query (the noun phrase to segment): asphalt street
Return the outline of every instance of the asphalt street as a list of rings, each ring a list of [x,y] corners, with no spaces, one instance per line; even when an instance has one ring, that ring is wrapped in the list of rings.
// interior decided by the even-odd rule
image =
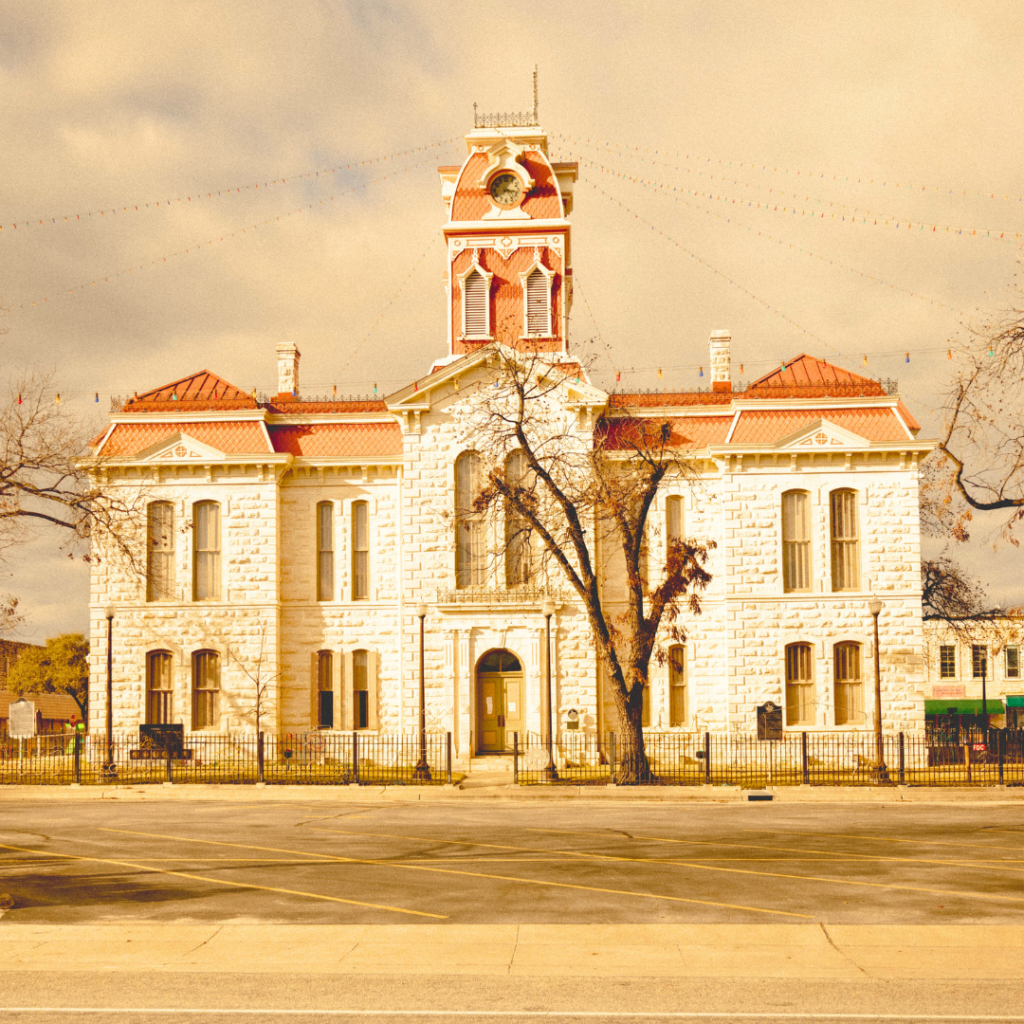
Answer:
[[[1017,805],[812,804],[640,805],[620,801],[523,805],[489,800],[463,804],[276,802],[236,799],[221,803],[44,800],[0,803],[0,888],[13,904],[0,921],[0,958],[5,964],[0,1021],[195,1022],[368,1021],[564,1022],[773,1021],[1024,1021],[1024,807]]]

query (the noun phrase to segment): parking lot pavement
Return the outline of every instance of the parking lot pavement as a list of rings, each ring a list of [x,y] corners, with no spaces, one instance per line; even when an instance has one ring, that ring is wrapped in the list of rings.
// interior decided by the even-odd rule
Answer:
[[[0,952],[6,973],[0,1020],[13,1019],[125,1019],[216,1019],[215,1013],[276,1021],[301,1008],[310,1021],[346,1013],[351,1019],[469,1020],[554,1019],[806,1019],[834,1012],[881,1020],[1024,1019],[1020,966],[1024,958],[1024,808],[839,805],[653,806],[600,802],[548,805],[273,803],[235,800],[228,803],[23,802],[5,807],[0,838],[0,888],[14,903],[0,922]]]

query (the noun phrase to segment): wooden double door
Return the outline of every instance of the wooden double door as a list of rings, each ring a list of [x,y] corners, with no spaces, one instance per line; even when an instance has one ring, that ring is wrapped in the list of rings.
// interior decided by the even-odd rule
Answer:
[[[508,651],[501,650],[491,652],[482,659],[477,669],[476,690],[476,750],[477,754],[504,753],[512,750],[513,733],[517,732],[523,737],[524,710],[523,705],[523,674],[521,665],[517,658]]]

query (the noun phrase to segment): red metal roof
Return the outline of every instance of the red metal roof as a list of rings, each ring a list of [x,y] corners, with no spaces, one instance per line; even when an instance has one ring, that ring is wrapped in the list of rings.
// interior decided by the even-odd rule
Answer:
[[[631,448],[646,435],[650,436],[652,442],[657,442],[656,435],[662,423],[668,423],[671,431],[668,443],[670,447],[686,449],[697,449],[713,444],[724,444],[733,416],[719,416],[672,417],[665,420],[657,419],[615,419],[602,421],[597,432],[598,438],[603,439],[606,450],[626,450]]]
[[[744,397],[758,397],[756,392],[764,390],[772,392],[765,397],[780,397],[779,391],[793,389],[786,397],[801,397],[802,388],[824,389],[821,393],[840,394],[830,389],[836,386],[846,389],[852,389],[859,395],[881,395],[885,393],[880,382],[858,375],[806,354],[802,354],[794,359],[785,361],[781,367],[752,382],[745,393]],[[818,397],[814,395],[803,392],[803,397]]]
[[[74,698],[67,694],[41,693],[28,693],[23,696],[33,703],[37,714],[44,720],[68,720],[74,717],[81,718],[81,712]],[[0,690],[0,719],[6,720],[9,716],[9,705],[19,699],[19,694],[9,692],[4,690]]]
[[[180,432],[225,454],[269,453],[270,449],[260,423],[253,421],[215,421],[208,422],[156,423],[150,422],[128,423],[118,423],[98,454],[104,457],[132,457],[163,440]]]
[[[275,450],[306,458],[325,457],[373,457],[388,458],[400,456],[403,450],[402,433],[397,423],[372,422],[368,423],[329,423],[294,425],[271,425],[269,429]]]
[[[156,389],[137,395],[126,402],[122,408],[122,412],[192,411],[210,409],[226,409],[257,408],[257,402],[255,398],[209,371],[203,370]]]
[[[743,410],[731,439],[733,444],[771,444],[822,418],[871,442],[905,441],[907,436],[892,408],[860,408],[834,409],[767,410]]]

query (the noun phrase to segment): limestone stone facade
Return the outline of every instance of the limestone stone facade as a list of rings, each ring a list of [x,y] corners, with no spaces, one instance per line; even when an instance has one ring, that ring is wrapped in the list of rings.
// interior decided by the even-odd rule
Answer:
[[[116,413],[87,463],[106,485],[133,497],[139,512],[123,533],[136,548],[134,566],[99,538],[91,576],[92,729],[104,723],[108,616],[112,616],[114,721],[119,730],[157,719],[222,733],[253,730],[258,688],[265,731],[300,732],[321,727],[405,735],[417,728],[421,614],[428,729],[451,732],[457,762],[481,752],[491,697],[483,684],[496,652],[506,652],[502,726],[539,733],[548,644],[544,599],[551,596],[550,651],[555,731],[614,732],[614,711],[580,603],[556,574],[509,586],[498,558],[469,586],[460,576],[455,492],[458,459],[475,448],[474,413],[494,378],[494,345],[544,356],[546,370],[561,376],[553,401],[582,444],[626,414],[668,422],[696,478],[665,480],[649,528],[652,573],[671,527],[716,543],[702,615],[682,617],[687,634],[683,672],[656,664],[648,697],[650,729],[750,733],[759,703],[787,706],[787,729],[870,729],[875,649],[869,599],[877,594],[885,726],[907,730],[922,728],[925,675],[918,520],[918,468],[930,447],[904,404],[879,383],[803,355],[739,392],[732,389],[728,331],[711,335],[712,390],[612,395],[595,387],[569,351],[571,165],[550,163],[542,130],[511,127],[470,132],[462,168],[440,168],[448,219],[448,348],[424,377],[380,401],[308,401],[299,393],[298,347],[278,345],[279,393],[271,399],[246,394],[206,370],[137,396]],[[600,551],[605,599],[612,614],[623,595],[613,551]],[[523,177],[518,203],[488,183],[509,173]],[[681,501],[681,523],[669,524],[675,499]],[[502,318],[524,326],[502,335]]]

